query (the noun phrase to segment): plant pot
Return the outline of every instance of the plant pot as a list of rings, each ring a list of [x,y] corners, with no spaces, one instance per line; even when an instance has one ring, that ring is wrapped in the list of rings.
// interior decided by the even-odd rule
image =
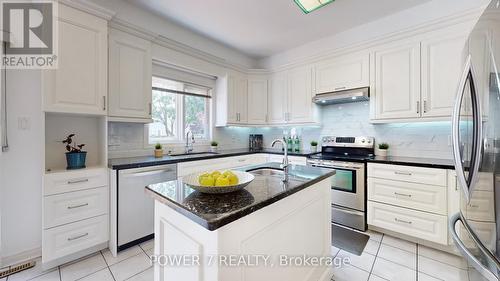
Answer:
[[[210,146],[210,151],[214,153],[216,153],[218,149],[218,146]]]
[[[154,155],[156,158],[160,158],[163,157],[163,149],[155,149],[154,151]]]
[[[311,152],[313,153],[317,152],[317,146],[311,146]]]
[[[386,157],[387,157],[388,153],[388,150],[386,149],[378,149],[377,154],[377,156]]]
[[[85,166],[87,152],[66,152],[67,168],[68,170],[77,169],[81,169],[86,167],[86,164]]]

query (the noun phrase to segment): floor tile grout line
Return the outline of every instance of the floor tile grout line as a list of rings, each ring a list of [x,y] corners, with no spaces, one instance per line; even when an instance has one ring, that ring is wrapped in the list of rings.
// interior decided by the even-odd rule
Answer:
[[[113,279],[114,280],[116,281],[116,278],[114,276],[113,272],[112,272],[108,263],[101,249],[100,253],[104,260],[107,266],[107,268],[109,271]]]
[[[435,262],[438,262],[452,267],[457,268],[457,269],[466,271],[466,269],[461,268],[446,262],[441,261],[427,256],[421,255],[420,255],[421,257],[429,259]],[[449,254],[450,253],[444,252],[445,253]]]
[[[154,266],[152,266],[148,267],[148,268],[137,273],[125,279],[124,281],[128,280],[148,270]]]

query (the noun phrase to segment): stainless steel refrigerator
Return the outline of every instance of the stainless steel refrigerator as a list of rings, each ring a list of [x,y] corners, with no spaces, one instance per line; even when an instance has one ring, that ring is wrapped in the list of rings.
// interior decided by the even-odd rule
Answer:
[[[468,54],[458,90],[452,121],[452,129],[453,149],[458,183],[462,189],[460,203],[460,211],[451,218],[449,224],[450,233],[456,245],[468,261],[469,265],[469,277],[470,281],[483,280],[500,280],[500,88],[499,65],[500,53],[500,0],[493,0],[487,7],[475,26],[469,37],[466,48]]]

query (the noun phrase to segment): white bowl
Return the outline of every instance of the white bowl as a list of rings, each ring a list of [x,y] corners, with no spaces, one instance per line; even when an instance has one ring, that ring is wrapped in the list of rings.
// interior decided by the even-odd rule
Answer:
[[[187,184],[192,188],[198,191],[203,193],[216,194],[227,193],[237,191],[242,189],[253,181],[255,177],[251,174],[247,172],[239,171],[231,171],[238,177],[239,181],[238,185],[224,186],[201,186],[199,183],[199,176],[208,172],[197,173],[191,174],[183,177],[183,183]]]

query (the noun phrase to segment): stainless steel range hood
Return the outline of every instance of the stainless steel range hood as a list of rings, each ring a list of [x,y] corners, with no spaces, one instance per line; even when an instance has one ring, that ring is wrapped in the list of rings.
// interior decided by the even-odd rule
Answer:
[[[363,88],[359,88],[340,91],[332,92],[328,93],[318,94],[313,98],[313,102],[322,105],[336,104],[343,103],[356,102],[365,101],[369,100],[369,87],[365,87]]]

